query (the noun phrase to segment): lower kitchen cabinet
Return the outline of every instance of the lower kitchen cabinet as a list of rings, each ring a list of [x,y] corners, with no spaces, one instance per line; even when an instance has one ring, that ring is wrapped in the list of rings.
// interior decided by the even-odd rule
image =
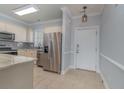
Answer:
[[[35,49],[18,49],[17,54],[23,56],[30,57],[37,58],[37,50]]]
[[[37,65],[38,66],[42,66],[44,68],[49,68],[50,64],[49,63],[48,54],[47,53],[39,52],[38,53],[37,58],[38,56]]]

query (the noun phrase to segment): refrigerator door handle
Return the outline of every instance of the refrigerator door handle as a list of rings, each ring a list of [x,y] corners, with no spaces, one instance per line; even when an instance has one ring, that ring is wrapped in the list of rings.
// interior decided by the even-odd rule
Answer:
[[[50,54],[48,50],[48,59],[50,59]]]
[[[51,45],[49,41],[48,45],[49,43],[48,48],[48,58],[50,61],[50,56],[51,52],[50,54],[51,50]]]
[[[53,48],[52,39],[50,42],[50,58],[52,63],[53,61],[52,62],[53,57],[52,59],[53,55]]]

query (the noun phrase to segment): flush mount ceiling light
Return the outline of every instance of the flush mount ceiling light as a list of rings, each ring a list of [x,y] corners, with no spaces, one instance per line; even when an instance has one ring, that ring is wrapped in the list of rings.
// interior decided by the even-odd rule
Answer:
[[[81,10],[82,15],[83,13],[82,18],[82,22],[87,22],[87,18],[88,19],[86,14],[85,13],[85,9],[87,9],[87,7],[85,5],[82,9],[84,10]]]
[[[28,5],[20,8],[16,8],[18,9],[13,10],[14,13],[20,16],[21,16],[32,13],[37,12],[39,10],[38,7],[37,7],[34,5]]]

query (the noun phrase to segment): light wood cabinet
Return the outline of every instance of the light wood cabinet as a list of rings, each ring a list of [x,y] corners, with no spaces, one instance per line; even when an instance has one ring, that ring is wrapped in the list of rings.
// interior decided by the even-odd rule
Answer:
[[[18,49],[17,54],[18,52],[18,55],[29,57],[37,58],[37,50],[35,49]]]
[[[17,54],[22,56],[26,56],[25,53],[27,53],[23,50],[19,49],[17,52]]]
[[[38,56],[37,64],[38,66],[42,66],[44,68],[50,68],[49,60],[48,57],[48,53],[38,52],[37,58]]]

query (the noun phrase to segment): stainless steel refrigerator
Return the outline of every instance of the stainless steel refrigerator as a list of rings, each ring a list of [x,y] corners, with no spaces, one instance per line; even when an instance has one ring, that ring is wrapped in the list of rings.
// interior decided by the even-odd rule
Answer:
[[[60,73],[61,69],[61,58],[62,44],[62,36],[61,32],[55,32],[51,33],[44,33],[44,53],[45,53],[47,57],[46,56],[47,60],[46,58],[47,61],[44,61],[43,64],[43,69],[46,70],[55,72]]]

